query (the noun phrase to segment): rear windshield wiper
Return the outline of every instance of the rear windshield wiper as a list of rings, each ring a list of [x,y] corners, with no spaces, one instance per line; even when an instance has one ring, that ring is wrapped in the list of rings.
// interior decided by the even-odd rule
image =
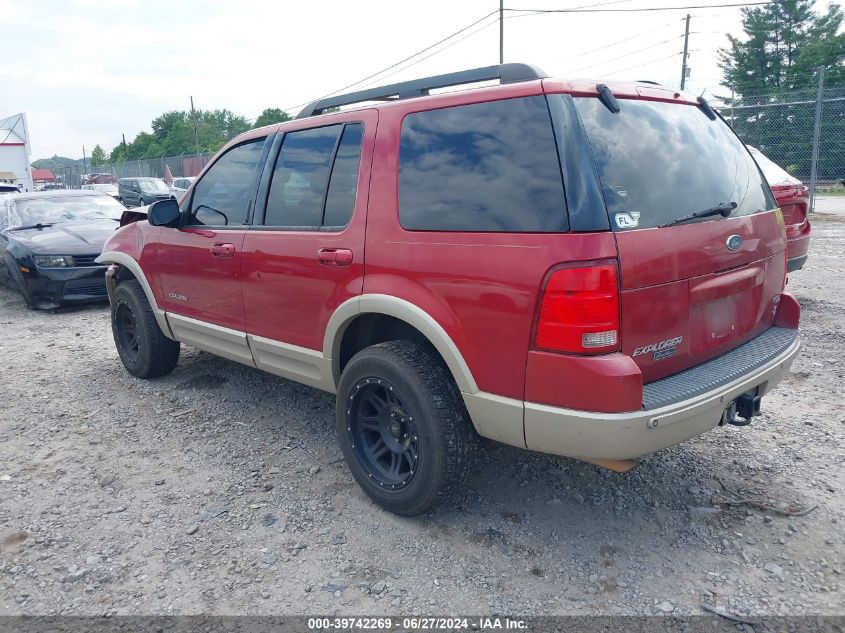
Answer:
[[[689,221],[699,218],[717,215],[721,215],[726,218],[731,215],[732,211],[738,207],[737,202],[726,202],[704,210],[695,212],[675,219],[669,222],[659,225],[658,229],[683,223]]]
[[[8,230],[14,231],[34,229],[41,229],[51,227],[54,223],[38,223],[33,225],[13,227]]]

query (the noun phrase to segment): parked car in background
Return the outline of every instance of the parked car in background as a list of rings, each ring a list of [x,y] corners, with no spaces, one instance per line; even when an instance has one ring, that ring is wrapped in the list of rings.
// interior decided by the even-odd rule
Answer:
[[[170,187],[171,193],[179,200],[185,192],[189,189],[191,185],[196,179],[196,177],[183,177],[174,179]]]
[[[771,188],[777,203],[783,214],[787,235],[787,266],[788,272],[793,272],[802,268],[808,259],[811,228],[808,218],[809,200],[809,190],[800,180],[794,177],[763,154],[758,148],[748,146],[750,151],[761,169]]]
[[[158,200],[168,199],[174,197],[169,188],[163,180],[159,178],[145,177],[120,178],[118,186],[118,200],[128,207],[143,206],[150,204]]]
[[[96,191],[64,191],[21,193],[0,197],[0,282],[11,286],[22,294],[28,307],[42,309],[55,308],[62,304],[105,300],[107,296],[104,275],[106,267],[95,262],[102,250],[102,245],[115,231],[124,208],[110,196]]]
[[[335,428],[349,471],[365,492],[384,508],[403,515],[420,514],[455,493],[475,470],[478,435],[523,448],[574,457],[626,472],[639,458],[724,424],[747,425],[760,413],[761,399],[782,379],[798,352],[799,304],[784,288],[786,239],[774,199],[746,146],[703,98],[647,83],[559,81],[526,64],[503,64],[331,97],[312,103],[292,121],[244,132],[221,149],[180,202],[164,200],[147,207],[147,220],[122,226],[108,241],[98,261],[111,264],[107,274],[115,346],[131,375],[148,379],[174,370],[183,343],[336,394]],[[438,94],[436,89],[497,79],[501,84]]]
[[[15,185],[10,183],[0,182],[0,195],[16,193],[20,193],[20,189]]]
[[[114,174],[108,173],[94,173],[86,176],[82,184],[111,184],[116,185],[118,182],[118,178]]]
[[[105,183],[101,184],[96,183],[94,184],[87,184],[82,186],[83,191],[84,190],[98,191],[109,195],[115,199],[119,199],[119,190],[117,186],[118,185]]]

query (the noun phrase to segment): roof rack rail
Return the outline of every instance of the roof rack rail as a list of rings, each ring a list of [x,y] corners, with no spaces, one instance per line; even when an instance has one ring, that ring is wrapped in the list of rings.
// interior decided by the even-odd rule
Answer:
[[[459,85],[499,79],[501,84],[506,84],[545,78],[549,76],[538,68],[527,64],[517,63],[503,64],[440,75],[388,85],[320,99],[309,104],[296,116],[297,120],[320,114],[327,109],[369,101],[390,101],[428,95],[430,90]]]

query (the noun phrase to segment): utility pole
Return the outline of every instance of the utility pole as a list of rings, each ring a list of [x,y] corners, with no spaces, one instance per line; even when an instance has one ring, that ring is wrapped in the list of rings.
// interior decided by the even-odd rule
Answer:
[[[818,68],[818,82],[814,120],[814,127],[811,160],[810,189],[809,194],[809,212],[814,211],[815,198],[817,181],[817,169],[819,149],[821,120],[824,94],[824,81],[825,69],[823,65]]]
[[[124,163],[126,160],[126,154],[127,150],[125,138],[125,134],[126,133],[122,134],[122,145],[124,156]]]
[[[191,112],[191,116],[193,124],[195,138],[196,154],[200,154],[199,144],[198,139],[198,134],[195,113],[193,98],[194,97],[190,96]]]
[[[499,43],[499,63],[502,64],[504,63],[504,22],[503,24],[504,15],[503,17],[504,5],[503,7],[504,0],[500,0],[499,13],[499,36],[500,34]]]
[[[85,146],[83,144],[82,148],[83,152],[83,173],[87,175],[87,162]]]
[[[690,19],[690,14],[687,14],[685,20],[686,24],[685,29],[684,44],[681,79],[680,84],[680,89],[684,91],[688,69],[687,65]]]

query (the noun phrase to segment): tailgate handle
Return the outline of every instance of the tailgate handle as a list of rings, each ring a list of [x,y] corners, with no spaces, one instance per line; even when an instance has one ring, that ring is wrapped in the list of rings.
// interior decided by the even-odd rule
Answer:
[[[730,272],[705,280],[690,284],[689,294],[690,304],[700,304],[719,299],[754,288],[762,283],[764,279],[764,272],[762,267],[754,266],[749,268]]]

